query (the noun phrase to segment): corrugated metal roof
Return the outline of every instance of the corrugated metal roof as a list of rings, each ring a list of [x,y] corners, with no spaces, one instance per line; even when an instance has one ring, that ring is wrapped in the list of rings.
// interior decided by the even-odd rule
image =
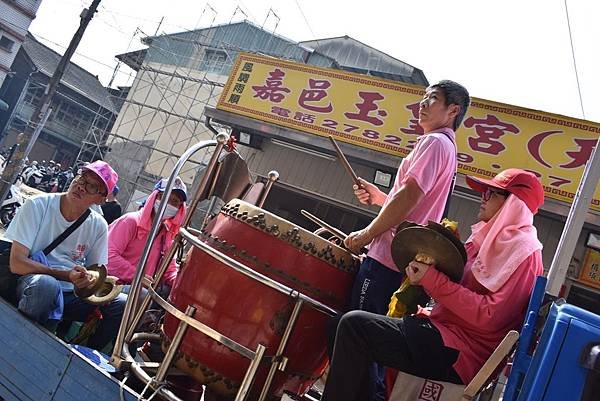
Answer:
[[[143,41],[148,45],[146,61],[150,61],[191,68],[202,69],[202,63],[207,49],[215,49],[226,54],[226,60],[221,73],[227,75],[237,55],[241,51],[263,54],[326,67],[331,67],[336,65],[335,61],[331,58],[307,48],[291,40],[264,29],[244,19],[240,22],[219,25],[207,28],[149,37]],[[120,55],[124,60],[128,55]]]
[[[97,104],[112,112],[116,112],[115,106],[110,99],[107,90],[103,87],[98,78],[79,66],[73,63],[69,63],[61,80],[61,84],[66,86]],[[61,55],[37,41],[31,34],[28,34],[22,46],[24,51],[38,69],[44,74],[51,77],[59,63]]]
[[[348,36],[342,36],[340,37],[320,39],[300,42],[300,44],[313,49],[336,60],[342,69],[401,81],[420,85],[427,86],[428,82],[425,76],[421,70],[407,63],[397,59],[381,51]]]

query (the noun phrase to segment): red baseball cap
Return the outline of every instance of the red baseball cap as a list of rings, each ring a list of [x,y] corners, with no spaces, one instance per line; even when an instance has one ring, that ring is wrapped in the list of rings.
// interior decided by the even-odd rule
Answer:
[[[521,169],[511,168],[501,172],[491,179],[487,179],[470,176],[466,176],[466,181],[469,186],[476,191],[481,193],[485,192],[488,187],[492,187],[508,191],[516,196],[524,202],[534,215],[544,202],[544,190],[538,178],[532,173]]]

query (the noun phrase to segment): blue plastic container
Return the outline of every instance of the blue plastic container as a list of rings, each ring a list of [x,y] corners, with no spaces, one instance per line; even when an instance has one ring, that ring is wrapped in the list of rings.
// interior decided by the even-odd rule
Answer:
[[[551,309],[529,368],[525,376],[517,401],[581,401],[590,370],[584,366],[585,353],[589,351],[590,345],[600,344],[600,316],[569,304],[558,305],[554,304]],[[600,400],[600,393],[596,399]]]

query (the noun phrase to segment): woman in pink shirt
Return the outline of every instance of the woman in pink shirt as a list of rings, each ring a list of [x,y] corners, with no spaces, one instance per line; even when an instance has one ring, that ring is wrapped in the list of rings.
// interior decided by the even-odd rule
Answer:
[[[122,284],[131,284],[132,280],[152,226],[153,220],[163,195],[167,182],[166,178],[159,181],[141,209],[135,212],[127,213],[116,220],[108,227],[108,274],[118,277]],[[177,177],[167,205],[160,228],[151,248],[145,267],[145,274],[150,276],[154,274],[171,245],[180,227],[186,212],[187,189],[184,183]],[[177,268],[174,260],[172,260],[162,280],[165,288],[160,292],[166,295],[170,290],[177,275]],[[128,285],[124,291],[128,291]]]
[[[543,188],[535,175],[520,169],[507,169],[490,180],[468,177],[466,182],[483,196],[478,215],[480,221],[472,227],[472,233],[465,245],[468,257],[462,281],[456,284],[434,267],[413,261],[404,269],[411,283],[421,285],[436,302],[430,313],[423,312],[400,319],[390,318],[363,311],[352,311],[343,316],[338,327],[330,370],[322,401],[363,401],[372,399],[374,388],[372,365],[376,362],[423,378],[466,384],[471,380],[509,330],[520,328],[536,277],[543,273],[541,250],[532,218],[543,202],[544,196]]]

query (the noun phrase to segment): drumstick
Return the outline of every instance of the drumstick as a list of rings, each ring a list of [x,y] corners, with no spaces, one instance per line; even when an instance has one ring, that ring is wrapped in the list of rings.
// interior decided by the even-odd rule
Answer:
[[[353,181],[359,188],[364,188],[360,181],[358,177],[352,168],[347,159],[339,147],[337,143],[333,137],[329,134],[329,138],[333,146],[337,153],[339,159],[344,167],[351,177]],[[372,204],[370,197],[367,201],[367,204]]]
[[[302,208],[301,214],[316,224],[328,230],[334,235],[343,241],[347,238],[347,234],[338,229],[334,227],[303,209]]]
[[[351,177],[354,183],[360,187],[362,187],[362,186],[358,178],[358,177],[353,170],[347,159],[339,147],[337,143],[334,138],[330,135],[329,138],[333,146],[337,153],[338,157],[340,160],[343,166],[344,167]]]
[[[339,239],[343,241],[347,238],[347,234],[340,230],[334,227],[303,209],[302,208],[301,214],[306,217],[310,220],[331,232],[335,236],[339,238]],[[364,247],[360,249],[359,253],[368,253],[368,249]],[[346,249],[348,249],[342,244],[341,246]]]

